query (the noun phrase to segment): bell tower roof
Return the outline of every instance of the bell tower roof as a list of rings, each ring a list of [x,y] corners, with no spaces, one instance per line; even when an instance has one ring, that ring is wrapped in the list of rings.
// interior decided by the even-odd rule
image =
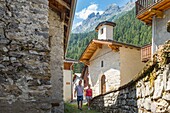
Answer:
[[[96,26],[95,31],[98,32],[98,30],[99,30],[101,26],[106,25],[112,26],[115,27],[116,25],[116,23],[108,21],[104,21],[100,23]]]

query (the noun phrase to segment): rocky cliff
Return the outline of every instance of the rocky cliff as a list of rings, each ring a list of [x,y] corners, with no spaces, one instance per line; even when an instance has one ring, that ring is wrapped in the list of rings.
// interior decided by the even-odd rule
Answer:
[[[131,8],[134,8],[135,4],[135,3],[131,1],[132,2],[128,2],[125,6],[119,7],[118,5],[114,4],[109,5],[106,9],[103,14],[100,15],[99,13],[95,14],[95,13],[90,14],[87,19],[82,21],[82,24],[78,26],[74,29],[71,31],[74,33],[79,33],[88,32],[94,30],[98,23],[102,22],[103,21],[110,20],[108,21],[113,21],[117,18],[118,18],[127,12],[133,9]]]

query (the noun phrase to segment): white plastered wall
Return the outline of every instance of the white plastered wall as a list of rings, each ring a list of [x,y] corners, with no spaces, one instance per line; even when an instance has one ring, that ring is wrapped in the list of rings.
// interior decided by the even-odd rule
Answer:
[[[92,58],[90,59],[89,72],[92,84],[93,90],[95,96],[101,93],[101,76],[104,75],[106,76],[106,91],[108,91],[117,87],[120,85],[120,54],[119,52],[115,52],[110,49],[107,45],[103,45],[102,48],[103,49],[98,49],[94,54]],[[101,67],[101,61],[103,61],[104,65],[105,66]]]
[[[64,97],[64,101],[70,101],[72,96],[72,77],[71,79],[72,75],[72,71],[70,70],[64,70],[63,75],[64,73],[64,78],[63,82],[64,90],[63,91],[64,95],[63,93]]]
[[[161,45],[165,43],[165,41],[170,40],[170,33],[167,32],[167,28],[165,27],[167,27],[167,23],[170,19],[170,9],[168,9],[168,10],[164,12],[164,17],[162,18],[158,18],[154,17],[152,23],[152,54],[154,54],[157,50],[160,44]]]
[[[98,39],[102,39],[106,40],[110,39],[108,40],[113,40],[113,26],[105,25],[104,25],[100,27],[98,31]],[[101,29],[103,29],[103,34],[101,34]]]
[[[144,64],[141,60],[141,51],[136,49],[137,48],[129,49],[131,48],[120,47],[120,69],[121,75],[120,73],[121,77],[121,86],[128,83],[129,82],[134,78],[134,76],[142,70],[145,64],[145,62]]]

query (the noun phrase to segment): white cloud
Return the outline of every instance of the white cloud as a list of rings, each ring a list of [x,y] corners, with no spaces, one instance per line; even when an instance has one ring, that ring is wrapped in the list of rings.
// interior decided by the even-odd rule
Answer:
[[[104,11],[99,11],[98,8],[98,4],[92,4],[86,8],[82,9],[80,12],[76,12],[75,14],[77,18],[84,19],[84,20],[88,18],[88,15],[94,12],[95,14],[99,12],[101,15],[103,12]]]

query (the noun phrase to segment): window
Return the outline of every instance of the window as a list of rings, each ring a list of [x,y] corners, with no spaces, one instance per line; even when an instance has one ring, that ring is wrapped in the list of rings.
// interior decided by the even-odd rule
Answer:
[[[101,34],[103,34],[103,27],[101,30]]]
[[[101,67],[105,66],[104,65],[103,61],[101,61]]]
[[[170,19],[167,24],[167,31],[170,32]]]

